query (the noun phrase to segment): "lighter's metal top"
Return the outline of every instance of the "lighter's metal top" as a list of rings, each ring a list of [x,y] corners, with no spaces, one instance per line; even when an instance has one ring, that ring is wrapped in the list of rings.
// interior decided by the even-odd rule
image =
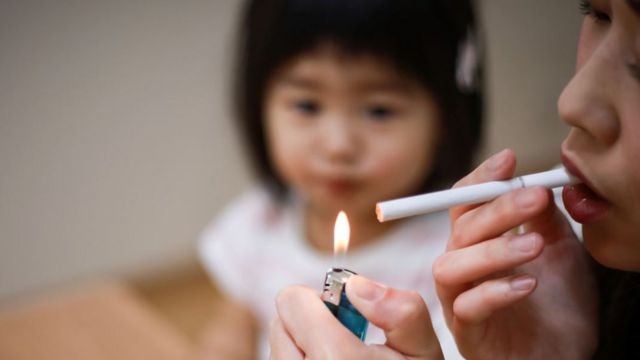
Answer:
[[[344,289],[347,280],[352,276],[357,274],[351,270],[340,268],[330,268],[326,273],[324,282],[323,291],[321,297],[323,301],[329,302],[337,306],[339,305],[342,293]]]

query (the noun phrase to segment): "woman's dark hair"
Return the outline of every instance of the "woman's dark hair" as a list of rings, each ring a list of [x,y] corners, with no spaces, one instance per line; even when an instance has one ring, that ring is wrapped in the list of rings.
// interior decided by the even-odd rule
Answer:
[[[461,57],[460,50],[470,34],[477,36],[472,8],[469,0],[251,0],[246,6],[241,26],[237,64],[235,110],[257,174],[278,195],[285,195],[287,188],[279,178],[271,162],[266,144],[263,115],[266,86],[271,77],[285,63],[325,42],[329,42],[348,54],[365,54],[383,58],[404,74],[419,81],[434,97],[439,107],[443,125],[442,137],[431,173],[418,191],[425,191],[449,184],[469,171],[474,151],[478,147],[482,125],[481,66],[471,66],[473,85],[457,86],[456,76],[457,66]]]
[[[629,272],[607,268],[597,263],[593,259],[593,264],[599,288],[600,309],[599,314],[600,323],[598,328],[599,334],[599,343],[593,359],[640,359],[640,273],[634,272]]]

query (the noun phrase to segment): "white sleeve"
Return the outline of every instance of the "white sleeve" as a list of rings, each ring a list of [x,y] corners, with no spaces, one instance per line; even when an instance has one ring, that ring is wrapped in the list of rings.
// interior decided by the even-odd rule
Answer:
[[[201,261],[209,275],[218,287],[226,294],[243,303],[250,303],[256,277],[252,265],[255,261],[257,248],[255,242],[259,241],[261,212],[266,204],[266,194],[257,190],[252,190],[242,196],[223,211],[222,215],[204,230],[199,239],[198,251]]]

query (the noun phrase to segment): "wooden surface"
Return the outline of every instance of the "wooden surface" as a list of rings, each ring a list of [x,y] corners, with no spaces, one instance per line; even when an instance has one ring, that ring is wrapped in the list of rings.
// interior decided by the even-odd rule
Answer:
[[[113,282],[42,297],[37,301],[0,311],[0,359],[7,360],[46,359],[50,360],[65,359],[84,359],[91,360],[114,359],[158,360],[171,359],[188,359],[192,351],[192,345],[183,334],[175,330],[173,326],[144,302],[135,292],[121,283]]]
[[[197,345],[200,341],[205,328],[211,320],[224,315],[220,306],[221,295],[214,287],[205,271],[198,263],[194,263],[169,271],[129,280],[131,285],[145,302],[192,342]]]

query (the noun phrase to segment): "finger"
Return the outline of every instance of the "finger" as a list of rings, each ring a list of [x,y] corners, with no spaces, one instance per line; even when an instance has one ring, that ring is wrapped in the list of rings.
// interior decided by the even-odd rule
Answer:
[[[271,352],[270,357],[271,360],[291,360],[304,359],[304,353],[299,349],[297,347],[284,327],[282,322],[278,317],[271,322],[269,335]]]
[[[536,187],[517,190],[501,196],[492,201],[465,213],[458,218],[452,226],[448,249],[459,249],[479,242],[483,240],[499,236],[519,225],[538,216],[545,211],[551,202],[551,192],[547,189],[540,187]]]
[[[433,275],[437,284],[441,286],[455,286],[474,282],[498,272],[508,271],[534,259],[543,251],[544,241],[538,233],[529,233],[521,235],[500,237],[457,250],[448,252],[439,257],[434,263],[433,270]]]
[[[524,230],[533,229],[540,234],[546,239],[555,239],[563,237],[574,237],[574,233],[567,218],[555,204],[553,200],[553,194],[549,189],[548,193],[549,205],[540,214],[529,220],[524,224]]]
[[[537,234],[532,233],[516,236],[502,237],[490,240],[461,249],[448,252],[437,258],[433,265],[432,270],[436,285],[438,296],[443,306],[444,315],[448,324],[452,327],[453,315],[453,303],[459,295],[472,287],[473,283],[497,272],[508,271],[533,260],[541,254],[544,246],[544,240]]]
[[[435,359],[442,358],[442,352],[438,341],[431,324],[429,313],[423,300],[417,292],[396,290],[379,284],[360,276],[354,276],[348,280],[346,288],[347,296],[351,302],[370,322],[383,330],[387,339],[386,346],[397,351],[407,357],[418,359]]]
[[[462,325],[477,325],[482,323],[497,311],[507,307],[522,299],[533,292],[536,286],[536,280],[533,276],[527,275],[516,275],[499,279],[488,280],[480,284],[461,294],[455,301],[453,306],[455,321]]]
[[[454,303],[454,319],[450,327],[458,344],[475,344],[486,335],[487,327],[486,321],[498,311],[510,306],[532,294],[537,284],[536,279],[529,275],[517,275],[511,277],[487,281],[467,291],[459,296]],[[464,352],[465,348],[460,350]]]
[[[285,329],[297,347],[310,359],[333,358],[357,358],[356,353],[364,351],[365,345],[334,317],[315,291],[301,286],[290,286],[281,291],[276,298],[276,306],[279,317]]]
[[[485,182],[497,180],[503,180],[511,178],[515,170],[516,162],[515,155],[511,149],[505,149],[495,154],[485,161],[469,174],[457,182],[453,187],[455,188]],[[455,220],[462,214],[478,206],[477,204],[469,204],[456,207],[450,209],[449,213],[451,220]]]

